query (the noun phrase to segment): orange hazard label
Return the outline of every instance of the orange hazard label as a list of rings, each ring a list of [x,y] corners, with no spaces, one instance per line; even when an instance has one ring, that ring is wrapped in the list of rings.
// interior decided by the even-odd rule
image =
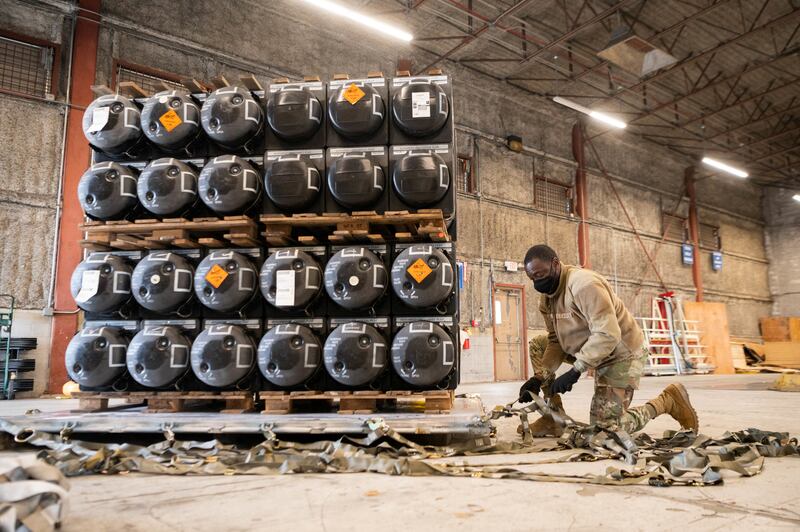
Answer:
[[[215,288],[219,288],[219,287],[229,275],[228,272],[217,264],[215,264],[209,271],[205,276],[205,280]]]
[[[365,92],[359,87],[355,83],[351,83],[344,92],[344,98],[352,105],[354,105],[365,96]]]
[[[158,118],[159,120],[166,130],[170,132],[182,123],[182,121],[178,114],[172,109],[170,109]]]
[[[420,283],[433,271],[428,265],[425,261],[420,258],[408,267],[407,271],[416,282]]]

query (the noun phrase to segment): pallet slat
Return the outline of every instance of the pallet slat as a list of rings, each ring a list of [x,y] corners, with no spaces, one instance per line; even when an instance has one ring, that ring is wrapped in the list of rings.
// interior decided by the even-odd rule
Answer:
[[[454,397],[454,391],[425,391],[421,392],[399,391],[382,392],[366,391],[289,392],[273,391],[259,392],[259,397],[264,403],[263,414],[286,414],[296,411],[306,411],[310,410],[321,411],[337,410],[341,414],[366,414],[397,408],[399,403],[415,403],[427,413],[440,413],[449,412],[452,408]]]
[[[190,402],[209,401],[224,403],[222,408],[212,409],[221,413],[241,413],[255,411],[255,399],[253,393],[247,392],[234,392],[222,391],[218,392],[164,391],[144,391],[142,392],[76,392],[72,396],[79,399],[79,411],[96,412],[108,410],[109,399],[123,399],[130,403],[145,403],[147,407],[145,412],[156,413],[182,412],[188,409]]]
[[[382,243],[388,240],[403,242],[423,241],[446,242],[450,239],[441,209],[428,209],[411,213],[407,211],[390,211],[380,215],[374,211],[361,211],[350,214],[342,213],[305,214],[292,216],[276,215],[261,215],[260,220],[266,227],[262,235],[270,245],[280,246],[302,243],[304,238],[313,238],[318,242],[325,238],[332,243],[362,242],[373,243]]]
[[[86,238],[79,243],[86,249],[103,251],[111,249],[133,250],[162,249],[168,247],[195,248],[202,245],[210,248],[235,247],[256,247],[260,245],[257,221],[246,216],[233,216],[222,218],[200,218],[193,220],[178,218],[160,220],[146,219],[131,222],[127,221],[89,222],[80,225],[79,229],[86,234]]]

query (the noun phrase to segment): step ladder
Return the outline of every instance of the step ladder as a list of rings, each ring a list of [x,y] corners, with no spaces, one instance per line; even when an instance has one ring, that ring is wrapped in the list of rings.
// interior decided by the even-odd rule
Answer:
[[[701,333],[698,321],[685,319],[680,301],[671,291],[652,298],[651,317],[636,318],[642,328],[649,353],[645,374],[650,375],[674,375],[704,373],[710,373],[715,367],[710,363],[701,340]]]

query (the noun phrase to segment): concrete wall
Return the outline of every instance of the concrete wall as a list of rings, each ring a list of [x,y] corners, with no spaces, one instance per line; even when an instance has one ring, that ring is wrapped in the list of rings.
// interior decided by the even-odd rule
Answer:
[[[575,164],[571,161],[570,132],[577,115],[573,112],[452,62],[440,64],[454,78],[458,152],[476,157],[479,194],[458,194],[459,256],[467,266],[467,279],[461,302],[462,323],[483,318],[482,326],[472,329],[472,348],[463,355],[464,381],[493,379],[492,331],[486,315],[490,299],[489,281],[523,285],[527,296],[526,318],[530,330],[543,326],[536,310],[537,298],[523,272],[504,272],[503,261],[521,261],[528,246],[545,241],[557,249],[565,262],[577,263],[576,218],[540,211],[534,204],[532,176],[538,175],[572,184]],[[344,33],[326,17],[303,5],[289,0],[230,2],[175,0],[150,0],[145,12],[140,1],[104,0],[96,82],[111,83],[114,58],[204,80],[220,73],[234,79],[238,73],[252,72],[264,82],[276,75],[318,74],[324,79],[339,71],[358,75],[377,68],[391,75],[399,58],[412,58],[417,66],[429,63],[432,57],[419,50],[355,28]],[[720,225],[726,261],[722,272],[712,273],[707,251],[702,256],[708,300],[727,301],[732,333],[750,336],[758,335],[758,317],[768,313],[771,304],[759,190],[745,182],[713,178],[698,183],[701,221]],[[610,133],[595,139],[596,147],[647,248],[652,252],[661,236],[661,209],[671,210],[681,186],[686,160],[628,133]],[[614,197],[608,181],[597,170],[598,165],[587,150],[591,172],[588,180],[592,266],[610,279],[637,315],[649,314],[650,296],[662,291]],[[667,242],[661,248],[657,265],[666,285],[688,299],[694,296],[690,269],[680,263],[680,245]],[[1,25],[33,25],[27,2],[10,0]],[[501,139],[511,133],[523,136],[527,152],[515,155],[503,147]],[[58,120],[41,112],[40,127],[59,129]],[[11,281],[19,293],[38,290],[23,282]],[[435,24],[425,15],[414,15],[418,25]],[[4,148],[9,154],[18,152],[17,141]],[[47,17],[56,17],[49,27],[57,27],[58,14],[48,13]]]
[[[48,298],[56,208],[64,123],[63,91],[66,85],[66,68],[62,68],[60,77],[52,83],[60,92],[56,101],[46,102],[0,93],[0,211],[0,240],[3,250],[0,260],[0,292],[15,295],[17,308],[12,335],[22,337],[37,337],[38,349],[25,355],[36,359],[34,394],[40,394],[46,386],[50,337],[50,319],[41,315]],[[71,25],[58,10],[42,9],[20,2],[6,2],[0,13],[0,28],[61,45],[62,65],[66,64],[67,49]]]
[[[774,303],[772,309],[772,315],[800,316],[800,204],[791,198],[800,189],[794,190],[775,188],[770,188],[765,191],[764,202],[764,211],[767,225],[766,232],[766,249],[771,265],[769,276],[769,286]]]

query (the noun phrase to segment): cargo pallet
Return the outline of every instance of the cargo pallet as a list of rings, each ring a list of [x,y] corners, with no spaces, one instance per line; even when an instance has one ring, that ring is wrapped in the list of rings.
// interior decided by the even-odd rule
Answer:
[[[123,399],[130,404],[147,404],[145,412],[156,413],[182,412],[190,409],[191,404],[204,403],[212,402],[217,404],[224,402],[224,408],[209,408],[207,404],[202,407],[207,411],[211,410],[223,413],[240,413],[251,412],[255,410],[254,397],[251,392],[229,391],[210,392],[190,391],[153,391],[149,392],[84,392],[72,393],[73,397],[79,399],[79,412],[100,412],[109,410],[109,399]]]
[[[329,411],[333,409],[344,415],[355,414],[368,414],[376,412],[396,410],[401,403],[422,410],[428,414],[448,413],[453,409],[454,391],[435,390],[418,392],[402,391],[377,392],[373,391],[296,391],[292,392],[274,391],[261,391],[258,396],[264,403],[263,414],[287,414],[300,411]]]
[[[403,211],[388,211],[382,215],[372,211],[358,211],[351,213],[296,214],[292,216],[276,215],[261,215],[260,220],[266,227],[263,235],[268,244],[274,246],[299,245],[317,245],[326,241],[333,244],[356,242],[372,243],[397,242],[447,242],[451,240],[447,230],[447,225],[440,209],[421,209],[415,212]]]
[[[80,241],[82,248],[94,251],[125,250],[143,250],[173,248],[195,248],[256,247],[260,245],[257,222],[251,217],[240,215],[220,218],[210,217],[193,219],[175,218],[161,220],[153,219],[145,219],[133,221],[88,221],[80,225],[79,229],[86,234],[86,239]]]
[[[281,437],[360,435],[370,434],[370,423],[378,417],[399,433],[421,443],[445,444],[442,439],[471,439],[490,436],[494,429],[479,398],[472,396],[456,397],[451,412],[439,414],[403,411],[345,415],[333,412],[313,413],[293,413],[273,415],[255,412],[237,414],[192,410],[180,412],[147,412],[142,404],[123,404],[124,396],[117,395],[113,406],[105,410],[91,412],[65,409],[59,412],[47,412],[31,411],[25,414],[4,416],[5,423],[58,435],[66,432],[79,439],[98,434],[118,442],[130,442],[130,434],[147,434],[162,435],[166,427],[182,438],[196,439],[210,435],[263,435],[266,427]]]

